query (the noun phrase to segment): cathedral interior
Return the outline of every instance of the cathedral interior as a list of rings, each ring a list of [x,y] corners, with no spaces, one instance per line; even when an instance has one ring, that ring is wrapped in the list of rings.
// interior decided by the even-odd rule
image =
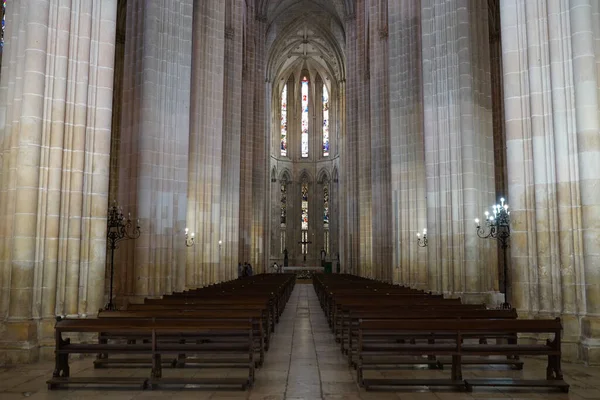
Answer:
[[[27,0],[4,1],[0,85],[0,366],[53,359],[55,316],[93,317],[114,298],[118,307],[179,291],[238,279],[238,263],[251,263],[255,274],[272,272],[273,263],[299,269],[330,267],[333,273],[352,274],[493,307],[509,301],[523,319],[561,318],[563,359],[581,364],[600,365],[600,1],[590,0]],[[113,254],[108,246],[107,223],[113,206],[140,236],[119,242]],[[507,216],[505,241],[483,232],[499,221],[499,214]]]

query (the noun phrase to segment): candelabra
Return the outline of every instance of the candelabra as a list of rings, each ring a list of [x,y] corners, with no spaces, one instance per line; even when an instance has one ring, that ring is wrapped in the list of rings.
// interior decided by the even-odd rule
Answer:
[[[186,226],[185,231],[185,243],[186,247],[190,247],[194,245],[195,243],[195,234],[193,231],[190,236],[189,234],[189,230]]]
[[[475,219],[478,237],[486,239],[491,238],[496,239],[500,245],[503,251],[503,284],[505,300],[501,307],[507,310],[511,308],[508,298],[508,290],[507,292],[508,280],[507,249],[509,245],[510,233],[510,214],[509,207],[504,198],[500,199],[501,204],[497,204],[492,206],[493,215],[486,211],[485,214],[485,225],[481,227],[479,218]]]
[[[122,207],[119,207],[115,201],[113,206],[108,209],[107,228],[107,246],[111,253],[110,260],[111,265],[110,272],[110,284],[109,301],[105,308],[107,310],[114,310],[115,306],[113,302],[114,265],[114,251],[118,248],[117,244],[124,240],[140,238],[141,230],[138,218],[135,228],[133,226],[130,213],[128,213],[127,219],[124,218]]]
[[[423,247],[427,247],[428,245],[427,232],[427,228],[423,229],[423,234],[422,238],[420,233],[418,233],[416,234],[418,242],[418,246]]]

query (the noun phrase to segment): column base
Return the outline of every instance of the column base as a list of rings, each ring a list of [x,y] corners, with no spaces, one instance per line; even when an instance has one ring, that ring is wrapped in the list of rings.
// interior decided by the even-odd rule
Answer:
[[[0,365],[7,365],[29,363],[35,362],[39,360],[38,329],[38,325],[36,321],[32,320],[18,320],[14,321],[6,321],[0,322]]]
[[[595,366],[600,365],[600,317],[583,317],[581,323],[581,339],[579,351],[580,351],[580,359],[587,364]]]
[[[455,292],[453,293],[443,293],[444,297],[450,298],[454,298],[461,297],[462,303],[469,304],[485,304],[490,307],[494,307],[499,306],[504,302],[504,294],[496,292]]]

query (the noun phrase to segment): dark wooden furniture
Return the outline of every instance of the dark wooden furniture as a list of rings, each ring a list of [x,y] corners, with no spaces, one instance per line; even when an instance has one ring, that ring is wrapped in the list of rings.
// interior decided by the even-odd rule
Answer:
[[[56,355],[55,368],[52,378],[47,382],[49,390],[73,384],[133,384],[151,387],[163,384],[229,385],[239,386],[245,388],[253,383],[255,370],[253,328],[252,321],[214,321],[195,320],[122,318],[118,319],[103,318],[105,319],[59,319],[55,325]],[[149,355],[152,361],[151,372],[147,378],[102,377],[97,376],[84,378],[71,377],[68,359],[70,354],[88,354],[86,353],[132,355]],[[224,362],[230,367],[248,369],[247,378],[162,378],[162,356],[177,354],[193,354],[202,358],[202,363],[209,367],[218,366]],[[108,333],[111,340],[95,343],[74,342],[62,335],[75,333]],[[226,335],[229,339],[227,343],[212,340],[220,335]],[[124,341],[119,339],[131,340],[132,336],[142,339],[134,343]],[[181,340],[182,333],[186,339]]]
[[[561,323],[559,318],[551,320],[446,319],[442,320],[422,319],[400,320],[360,320],[359,325],[359,335],[357,353],[357,375],[359,383],[366,388],[377,386],[450,386],[470,390],[475,386],[551,387],[567,392],[570,386],[564,381],[561,366]],[[494,379],[462,379],[462,358],[468,356],[500,356],[511,357],[516,355],[546,356],[548,360],[546,378],[538,380]],[[409,356],[447,356],[452,358],[450,377],[446,379],[378,379],[364,378],[364,372],[373,369],[397,369],[398,364]],[[506,344],[474,343],[470,339],[499,334],[516,336],[521,333],[552,334],[554,338],[543,344],[515,343]],[[444,342],[408,342],[400,340],[408,338],[434,339],[443,338]]]
[[[262,321],[262,316],[259,310],[162,310],[126,311],[100,311],[97,318],[130,319],[154,319],[199,320],[215,322],[246,321],[251,320],[253,327],[254,349],[257,358],[254,366],[259,367],[264,363],[265,343],[265,334]],[[134,358],[117,359],[99,355],[94,363],[96,368],[109,365],[144,363],[144,359]],[[186,364],[186,358],[185,354],[179,354],[177,359],[172,363],[178,367],[182,367]],[[99,342],[106,342],[111,338],[110,334],[106,332],[99,333]],[[210,340],[225,340],[222,334]],[[132,343],[140,339],[135,336],[129,340]],[[179,336],[185,338],[184,333]],[[187,361],[188,365],[190,360]]]
[[[342,351],[348,355],[349,365],[355,365],[355,358],[359,333],[359,320],[367,321],[371,319],[382,320],[418,320],[429,319],[436,320],[459,319],[469,320],[478,319],[496,319],[517,320],[516,310],[492,310],[463,308],[459,307],[451,308],[398,308],[394,310],[369,310],[359,309],[350,311],[344,323],[344,327],[341,337]],[[505,358],[485,359],[478,357],[464,357],[460,360],[464,364],[508,365],[521,370],[524,364],[517,355]],[[517,343],[517,336],[513,334],[487,332],[477,337],[479,343],[484,344],[492,340],[502,340],[512,343]],[[442,365],[452,363],[448,359],[436,357],[432,355],[426,360],[421,360],[416,364],[428,364],[433,368],[441,369]],[[437,343],[435,338],[429,337],[424,340],[431,344]],[[438,334],[437,339],[444,339],[444,335]],[[408,338],[409,341],[415,342],[416,338]]]

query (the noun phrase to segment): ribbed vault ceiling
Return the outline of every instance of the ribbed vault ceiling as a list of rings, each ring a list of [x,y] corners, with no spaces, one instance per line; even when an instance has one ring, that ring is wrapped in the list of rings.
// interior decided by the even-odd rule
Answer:
[[[331,77],[337,80],[343,79],[345,74],[344,62],[345,32],[344,22],[348,13],[347,0],[260,0],[262,13],[268,22],[267,35],[267,46],[269,53],[269,60],[267,68],[267,78],[272,81],[289,75],[304,68],[317,72],[324,77]]]

